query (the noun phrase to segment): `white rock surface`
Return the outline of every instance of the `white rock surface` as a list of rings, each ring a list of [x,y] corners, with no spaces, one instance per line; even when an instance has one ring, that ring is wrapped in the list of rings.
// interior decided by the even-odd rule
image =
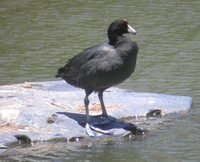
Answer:
[[[4,145],[11,142],[15,142],[16,140],[15,136],[20,134],[25,135],[33,141],[50,140],[57,138],[64,138],[69,139],[73,137],[82,137],[86,136],[83,125],[85,117],[85,111],[83,101],[85,95],[83,90],[75,88],[67,84],[63,81],[51,81],[47,82],[37,82],[0,86],[0,144]],[[149,111],[157,109],[161,110],[163,116],[173,114],[178,114],[187,113],[192,104],[192,98],[185,96],[177,96],[149,93],[137,93],[117,88],[110,88],[104,92],[104,99],[108,113],[115,118],[119,118],[136,117],[141,116],[145,117]],[[92,94],[90,97],[90,115],[94,115],[101,114],[100,105],[96,94]],[[120,129],[124,129],[124,128],[118,125]]]

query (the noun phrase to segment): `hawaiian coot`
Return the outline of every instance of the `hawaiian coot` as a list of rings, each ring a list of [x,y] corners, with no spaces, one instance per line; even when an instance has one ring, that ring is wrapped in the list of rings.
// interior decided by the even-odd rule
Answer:
[[[89,105],[89,101],[88,96],[93,92],[98,92],[98,95],[100,102],[102,110],[102,115],[105,120],[107,119],[109,120],[108,114],[107,114],[103,99],[103,91],[108,88],[122,82],[130,76],[134,72],[138,50],[137,44],[127,37],[122,35],[126,33],[131,33],[136,34],[136,31],[129,25],[127,20],[123,19],[124,20],[117,20],[111,23],[107,31],[109,42],[102,44],[86,49],[82,52],[74,57],[70,59],[64,67],[59,68],[56,77],[61,77],[68,83],[76,87],[84,89],[86,94],[84,101],[86,113],[86,132],[91,135],[90,125],[89,111],[88,107]]]

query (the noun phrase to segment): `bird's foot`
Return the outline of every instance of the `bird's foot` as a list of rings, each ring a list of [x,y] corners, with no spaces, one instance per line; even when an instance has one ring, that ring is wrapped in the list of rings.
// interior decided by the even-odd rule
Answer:
[[[99,128],[92,125],[90,125],[87,123],[85,127],[85,131],[88,136],[91,137],[97,137],[103,135],[101,134],[109,135],[113,135],[111,134],[113,133],[108,130],[104,130]]]
[[[90,127],[90,126],[87,122],[85,126],[85,131],[88,136],[93,137],[95,136],[91,128]]]
[[[113,133],[108,130],[104,130],[94,126],[90,125],[90,128],[96,132],[107,135],[113,135],[111,134]]]
[[[87,135],[91,137],[95,137],[103,134],[108,135],[112,135],[112,132],[108,130],[102,129],[102,128],[115,122],[117,119],[113,117],[106,115],[98,115],[96,116],[92,116],[90,119],[90,123],[86,122],[85,127],[85,131]]]
[[[113,117],[106,115],[96,115],[98,116],[93,116],[97,119],[91,123],[93,126],[108,125],[116,121],[117,120]]]

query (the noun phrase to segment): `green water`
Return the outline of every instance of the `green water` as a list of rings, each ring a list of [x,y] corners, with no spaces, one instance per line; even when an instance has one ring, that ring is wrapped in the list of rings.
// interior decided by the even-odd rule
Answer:
[[[50,0],[0,0],[0,85],[18,83],[29,81],[40,81],[55,80],[54,76],[58,67],[62,66],[67,59],[75,55],[85,48],[107,41],[106,31],[109,24],[116,19],[126,18],[129,22],[139,33],[135,36],[129,35],[129,37],[137,42],[140,49],[135,73],[127,80],[118,86],[140,92],[155,92],[180,95],[187,95],[193,98],[193,107],[187,116],[177,119],[173,119],[172,123],[170,127],[159,132],[141,139],[128,140],[116,139],[105,142],[98,142],[68,143],[62,142],[37,144],[30,147],[25,147],[19,146],[7,151],[5,155],[0,157],[0,161],[79,161],[94,162],[107,161],[114,162],[118,161],[153,162],[196,162],[200,161],[200,100],[200,43],[200,0],[175,0],[171,1],[159,0],[137,0],[133,1],[129,0],[122,1],[116,0],[95,1]]]

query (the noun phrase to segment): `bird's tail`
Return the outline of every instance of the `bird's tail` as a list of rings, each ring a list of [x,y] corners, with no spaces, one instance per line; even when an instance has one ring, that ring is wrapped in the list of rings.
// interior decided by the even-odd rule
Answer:
[[[59,68],[55,77],[61,77],[68,83],[74,86],[78,87],[79,85],[79,81],[78,74],[80,74],[76,71],[72,70],[69,66],[70,65],[66,65],[63,67]]]

